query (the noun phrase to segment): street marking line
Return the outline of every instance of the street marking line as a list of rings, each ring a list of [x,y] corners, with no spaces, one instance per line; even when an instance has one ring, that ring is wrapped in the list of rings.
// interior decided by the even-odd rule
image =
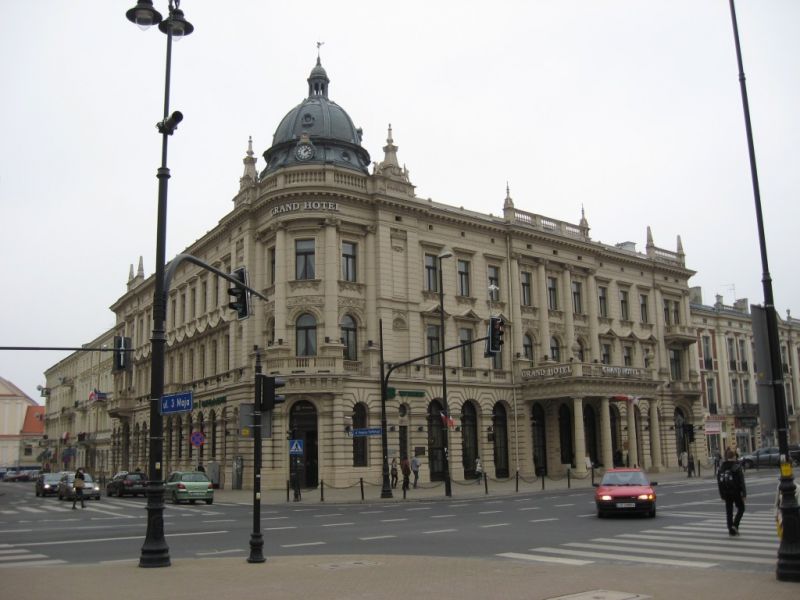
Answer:
[[[406,511],[414,511],[431,510],[431,507],[418,507],[414,508],[407,508]]]
[[[343,513],[332,513],[328,514],[323,514],[313,515],[314,518],[322,518],[338,516],[343,516]]]
[[[294,544],[289,544],[281,545],[282,548],[289,548],[309,546],[324,545],[325,545],[325,542],[319,541],[317,542],[300,543]]]
[[[261,519],[265,521],[274,520],[278,520],[287,519],[290,517],[286,516],[278,516],[276,517],[264,517]]]
[[[659,540],[657,544],[652,541],[646,540],[626,539],[622,540],[615,538],[593,538],[592,542],[603,542],[613,544],[623,543],[635,546],[644,546],[671,549],[684,549],[700,551],[705,550],[710,552],[727,553],[751,554],[767,556],[776,556],[776,549],[767,550],[763,549],[743,547],[736,544],[737,547],[706,546],[701,543],[672,543]]]
[[[708,558],[708,553],[697,553],[682,551],[676,551],[652,549],[635,548],[635,553],[648,554],[662,556],[669,556],[691,558]],[[720,557],[720,560],[774,565],[776,559],[762,559],[754,557],[736,556],[728,556],[724,557]],[[598,550],[608,550],[625,551],[629,549],[624,547],[618,548],[602,544],[567,543],[566,546],[578,548],[584,548]]]
[[[439,518],[449,518],[456,517],[456,515],[454,514],[446,514],[442,515],[430,515],[429,519],[430,518],[432,519]]]
[[[395,538],[398,536],[394,535],[382,535],[380,536],[362,537],[358,538],[359,540],[366,541],[385,539]]]
[[[384,512],[386,511],[380,510],[372,510],[370,511],[362,511],[358,514],[379,514]]]
[[[501,553],[496,556],[514,559],[540,562],[564,564],[568,565],[581,566],[592,564],[594,561],[555,557],[540,555],[536,555],[517,553]]]
[[[518,509],[519,511],[538,510],[540,510],[540,507],[524,507]]]
[[[278,527],[264,528],[264,531],[275,531],[291,529],[295,529],[298,527],[294,526],[284,526],[282,527]]]
[[[20,560],[49,558],[47,555],[41,554],[31,554],[26,551],[19,551],[18,549],[17,554],[13,555],[5,556],[0,557],[0,561],[11,561],[15,560],[20,561]]]
[[[573,503],[569,503],[565,504],[557,504],[553,506],[555,507],[568,507],[575,506],[575,504]]]
[[[14,529],[10,530],[0,530],[0,534],[11,533],[24,533],[31,532],[34,530],[32,529]]]
[[[426,534],[430,534],[447,533],[459,531],[456,529],[444,529],[442,530],[436,530],[424,531],[421,533]]]
[[[685,533],[673,533],[665,532],[665,534],[658,535],[636,534],[620,534],[618,537],[626,538],[660,540],[680,542],[684,541],[688,542],[726,546],[731,546],[730,535],[723,539],[712,539],[696,537],[691,537],[691,534]],[[757,548],[771,548],[775,549],[779,544],[777,540],[773,543],[752,542],[744,541],[740,538],[733,542],[737,547],[741,546]]]
[[[489,528],[507,526],[511,524],[509,523],[497,523],[499,524],[494,524],[482,525],[479,527],[484,528]]]
[[[231,550],[226,550],[210,552],[200,552],[194,553],[198,556],[209,556],[225,554],[246,552],[242,549],[229,549]]]
[[[594,552],[571,550],[560,548],[541,547],[529,549],[534,552],[548,552],[572,556],[577,556],[625,561],[676,566],[682,566],[694,568],[708,568],[716,566],[719,563],[672,560],[665,558],[654,558],[631,555],[599,552]]]
[[[201,522],[206,523],[212,523],[233,522],[237,522],[237,519],[219,519],[215,520],[204,520]]]
[[[497,510],[491,510],[489,511],[481,511],[477,514],[483,515],[488,514],[494,514],[502,512],[503,511]]]
[[[406,518],[393,518],[391,519],[383,519],[379,522],[387,523],[392,522],[398,522],[407,521],[410,519]]]
[[[323,524],[320,526],[325,527],[330,527],[347,526],[351,526],[355,524],[352,522],[343,522],[341,523],[337,523]]]
[[[37,542],[18,544],[13,544],[10,546],[17,547],[47,546],[52,545],[77,544],[88,543],[114,541],[123,540],[142,540],[142,535],[133,536],[106,538],[82,539],[41,542]],[[221,531],[199,532],[166,534],[165,537],[178,537],[221,534],[230,533],[226,530]]]
[[[66,564],[66,561],[58,559],[53,559],[51,560],[37,560],[28,562],[6,563],[0,564],[0,568],[12,568],[24,566],[24,567],[39,566],[50,566],[62,564]]]
[[[559,519],[557,518],[545,518],[541,519],[537,519],[531,520],[528,522],[535,523],[552,521],[556,521]]]

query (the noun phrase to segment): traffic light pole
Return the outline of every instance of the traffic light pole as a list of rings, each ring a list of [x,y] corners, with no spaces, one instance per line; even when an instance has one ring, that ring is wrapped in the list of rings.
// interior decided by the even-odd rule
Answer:
[[[264,543],[261,528],[261,474],[262,452],[262,417],[263,401],[262,386],[259,377],[262,371],[260,351],[256,348],[255,373],[255,395],[253,415],[254,443],[254,469],[253,492],[253,529],[250,539],[250,554],[246,562],[253,563],[262,563],[266,561],[263,555],[263,547]]]

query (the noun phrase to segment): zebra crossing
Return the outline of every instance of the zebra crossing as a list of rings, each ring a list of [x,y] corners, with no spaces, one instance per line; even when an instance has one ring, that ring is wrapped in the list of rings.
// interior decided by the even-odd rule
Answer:
[[[761,570],[775,567],[779,542],[775,529],[774,513],[769,510],[746,514],[739,529],[741,536],[733,537],[728,535],[724,514],[696,513],[699,522],[682,525],[668,525],[655,529],[648,529],[635,533],[623,533],[610,537],[596,537],[584,542],[569,542],[552,547],[542,546],[530,548],[526,553],[513,552],[499,553],[498,557],[524,561],[554,563],[578,566],[601,562],[643,563],[648,564],[702,569],[715,568],[728,568]]]
[[[46,555],[32,552],[22,548],[16,548],[6,544],[0,544],[0,569],[24,566],[49,566],[61,564],[67,562],[59,559],[51,559]]]
[[[61,502],[57,500],[34,503],[5,505],[0,511],[0,515],[11,515],[22,516],[41,515],[51,513],[56,513],[71,512],[71,502]],[[87,500],[85,502],[86,510],[93,512],[103,512],[116,511],[134,508],[140,508],[144,506],[140,503],[136,502],[114,501],[105,499],[101,501]]]

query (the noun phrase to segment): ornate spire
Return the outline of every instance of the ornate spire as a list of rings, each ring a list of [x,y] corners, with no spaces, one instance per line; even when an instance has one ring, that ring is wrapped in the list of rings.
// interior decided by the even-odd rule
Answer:
[[[651,228],[648,224],[647,229],[647,238],[646,247],[649,248],[654,247],[653,237],[652,234]]]
[[[677,237],[677,254],[681,256],[685,256],[684,250],[682,244],[681,236],[679,234]]]
[[[401,168],[398,161],[397,154],[398,147],[394,144],[391,124],[388,125],[387,143],[383,148],[385,154],[382,162],[374,165],[373,174],[386,177],[409,184],[410,182],[408,170],[404,166]]]
[[[133,263],[131,263],[130,266],[128,282],[132,281],[134,278],[134,270]]]
[[[581,212],[580,227],[588,228],[589,226],[588,221],[585,216],[585,213],[584,206],[582,203],[581,208]]]
[[[507,180],[506,187],[506,195],[503,206],[504,210],[507,209],[513,209],[514,205],[513,200],[510,195],[510,186]]]
[[[318,53],[316,64],[312,70],[308,80],[309,88],[308,97],[319,96],[328,97],[328,85],[330,81],[325,70],[321,65],[321,61]],[[318,50],[319,52],[319,47],[322,43],[318,42]]]
[[[255,167],[256,159],[252,147],[252,137],[250,136],[248,140],[248,149],[246,153],[248,155],[243,159],[244,167],[243,175],[240,179],[240,191],[254,184],[257,180],[257,172]]]
[[[387,166],[389,165],[399,167],[399,163],[396,154],[398,147],[394,145],[393,141],[391,124],[388,125],[387,143],[383,148],[385,156],[381,166]]]
[[[139,260],[137,274],[137,278],[144,278],[143,258],[140,254]]]

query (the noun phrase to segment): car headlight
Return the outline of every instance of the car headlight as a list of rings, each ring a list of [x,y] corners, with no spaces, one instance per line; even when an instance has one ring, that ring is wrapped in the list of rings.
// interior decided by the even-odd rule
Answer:
[[[609,495],[603,495],[599,498],[603,501],[608,501],[612,500],[612,497]]]
[[[642,494],[638,496],[639,501],[640,500],[652,500],[654,499],[654,495],[652,494]]]
[[[99,485],[95,485],[93,489],[96,491],[99,491],[100,487],[99,489]]]

